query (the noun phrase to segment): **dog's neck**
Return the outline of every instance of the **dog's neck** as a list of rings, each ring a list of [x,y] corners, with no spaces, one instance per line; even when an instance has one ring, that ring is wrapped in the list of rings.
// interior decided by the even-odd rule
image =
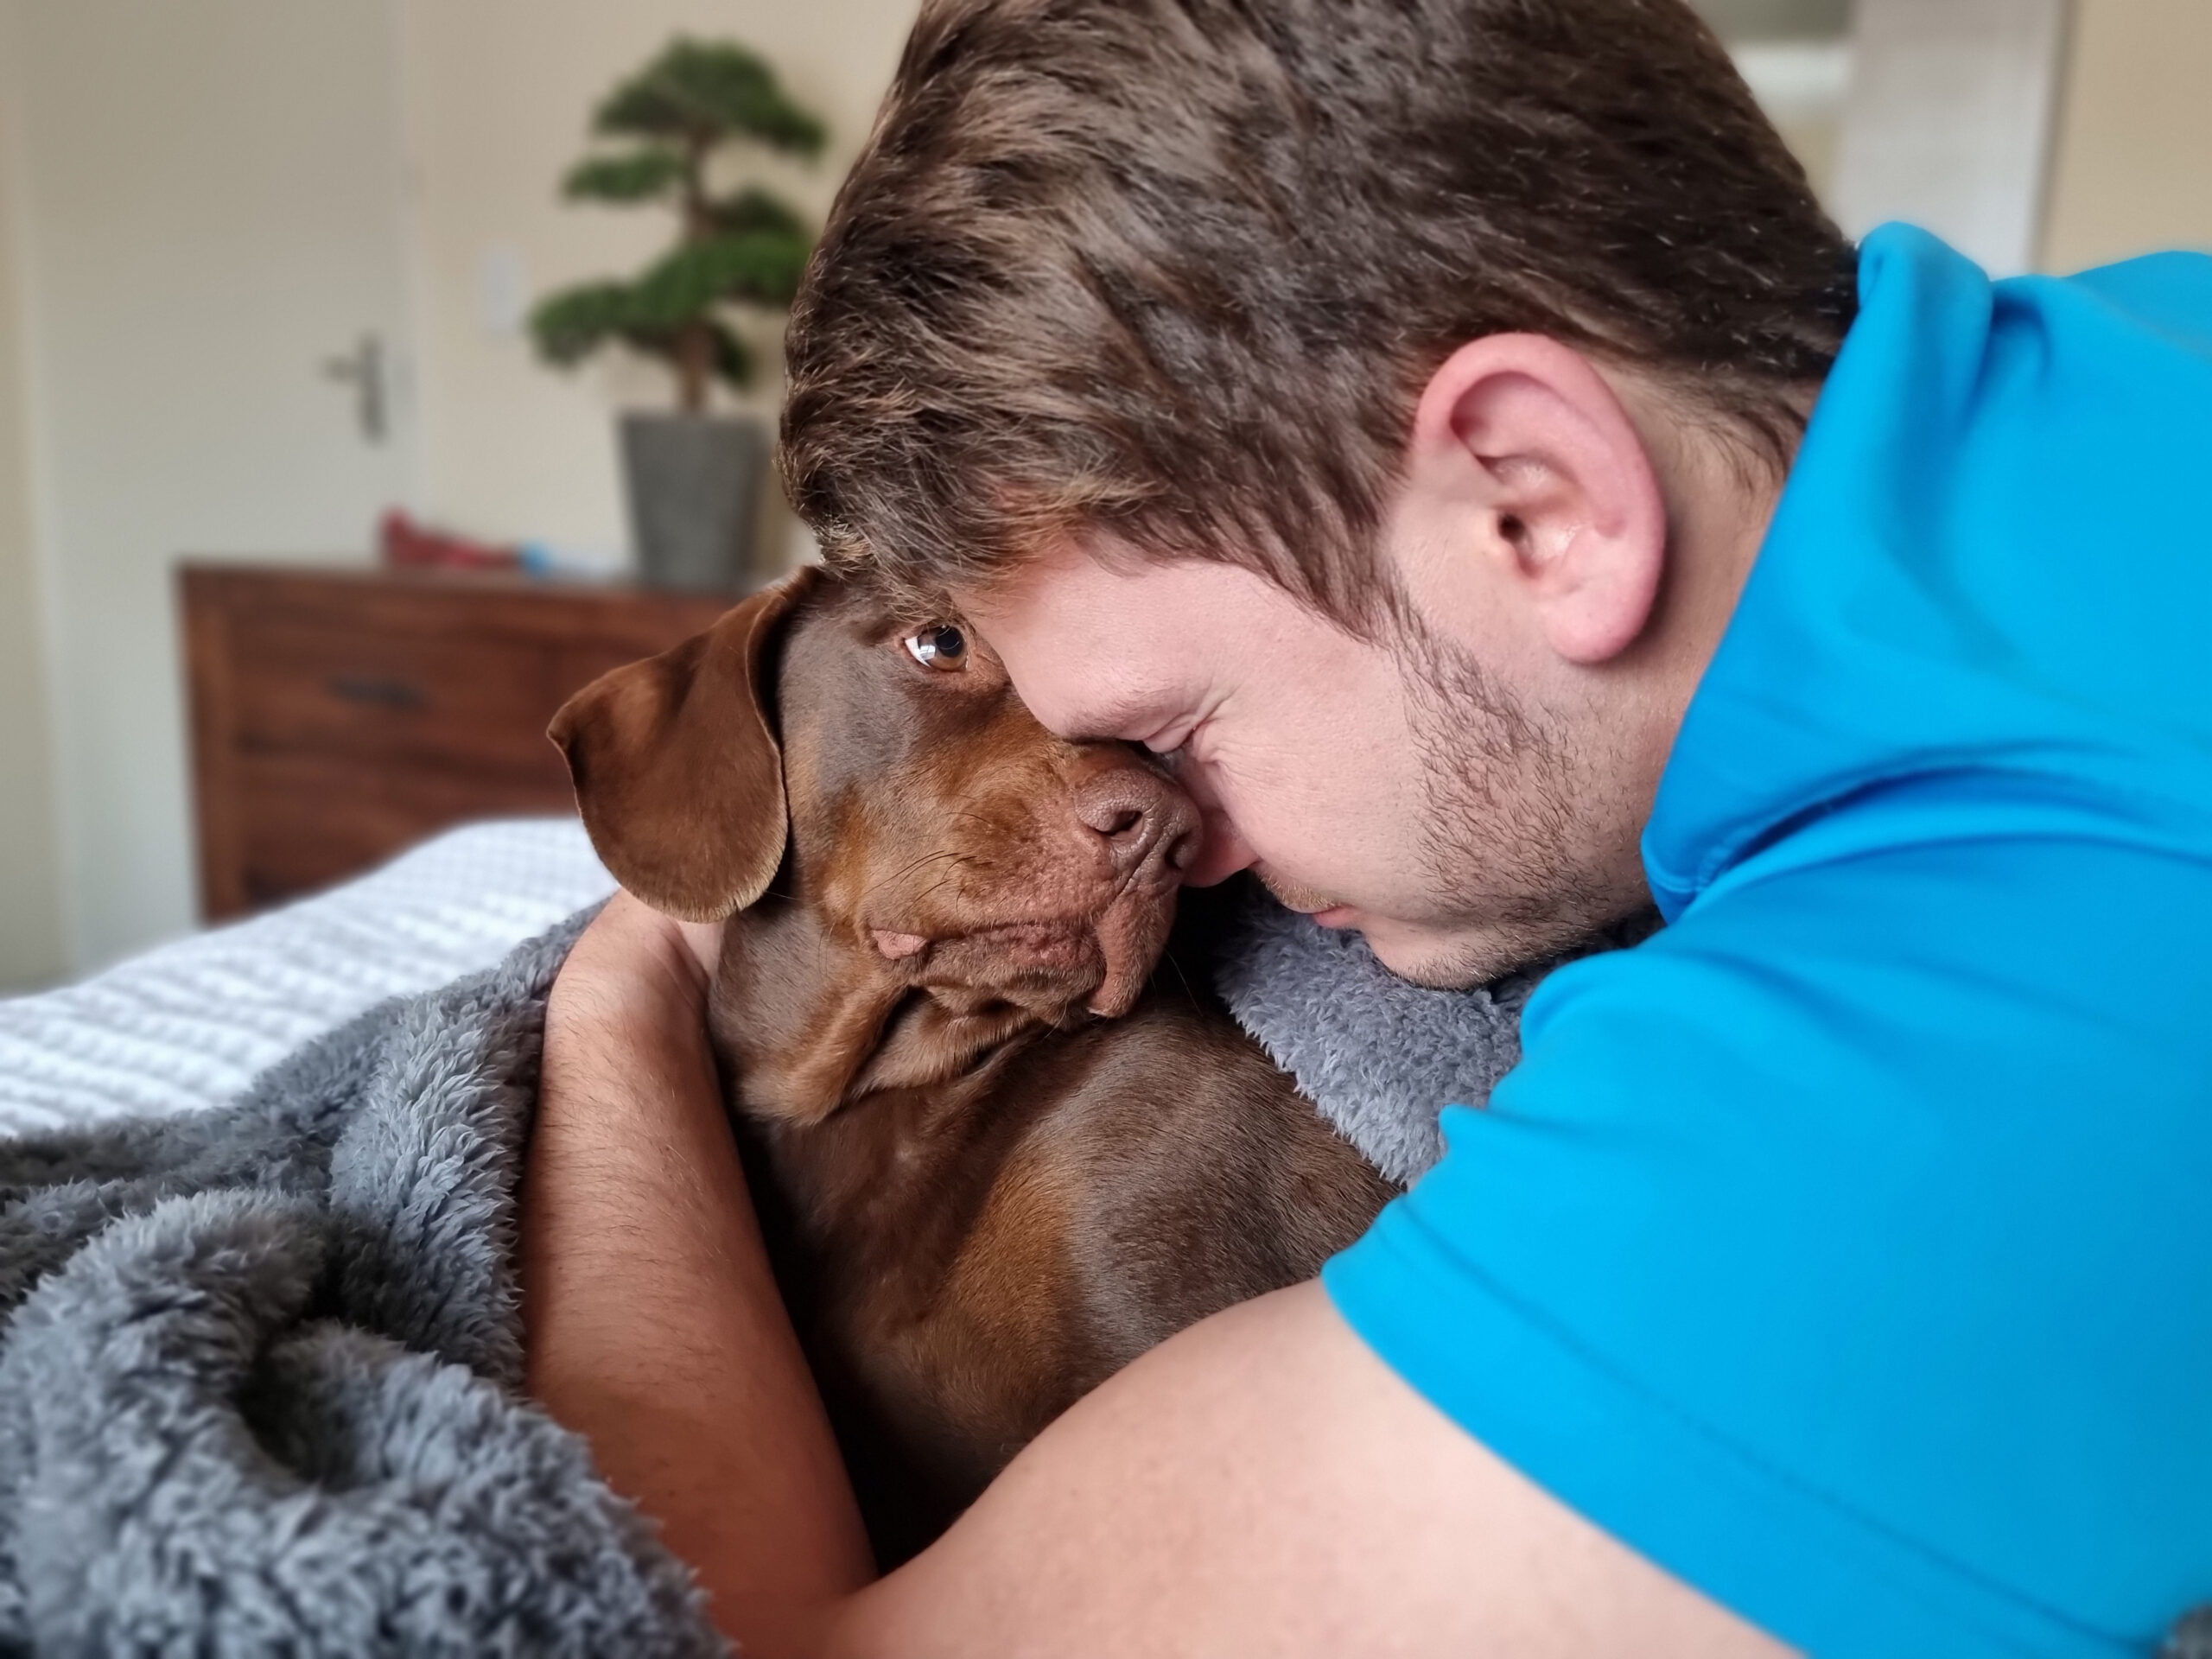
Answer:
[[[969,997],[946,987],[918,988],[914,965],[889,961],[864,937],[829,925],[814,905],[772,896],[733,918],[726,931],[712,995],[712,1027],[737,1105],[756,1118],[796,1125],[820,1122],[847,1101],[881,1090],[931,1085],[961,1074],[1023,1030],[1040,1026],[1039,1017],[982,994]]]

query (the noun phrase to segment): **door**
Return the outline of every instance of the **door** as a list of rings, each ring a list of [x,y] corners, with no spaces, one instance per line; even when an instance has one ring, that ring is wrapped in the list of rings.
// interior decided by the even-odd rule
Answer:
[[[78,968],[94,966],[190,925],[194,912],[181,671],[169,571],[181,554],[330,559],[365,555],[379,510],[407,499],[411,471],[395,0],[0,0],[15,10],[0,97],[14,107],[35,484],[60,768],[67,925]]]

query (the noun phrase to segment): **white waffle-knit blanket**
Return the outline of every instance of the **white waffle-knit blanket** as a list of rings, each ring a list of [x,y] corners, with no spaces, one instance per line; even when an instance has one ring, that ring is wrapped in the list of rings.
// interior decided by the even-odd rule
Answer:
[[[385,996],[426,990],[499,961],[514,944],[612,892],[613,886],[575,820],[520,820],[469,826],[436,837],[371,874],[264,916],[174,942],[64,989],[0,1001],[0,1135],[41,1132],[123,1114],[163,1114],[213,1105],[240,1090],[264,1068]]]

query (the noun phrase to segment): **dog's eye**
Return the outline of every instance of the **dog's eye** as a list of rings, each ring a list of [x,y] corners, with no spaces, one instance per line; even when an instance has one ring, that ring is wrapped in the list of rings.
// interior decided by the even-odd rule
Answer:
[[[908,653],[925,666],[943,671],[957,671],[967,665],[967,645],[961,629],[947,625],[931,625],[906,637],[902,642]]]

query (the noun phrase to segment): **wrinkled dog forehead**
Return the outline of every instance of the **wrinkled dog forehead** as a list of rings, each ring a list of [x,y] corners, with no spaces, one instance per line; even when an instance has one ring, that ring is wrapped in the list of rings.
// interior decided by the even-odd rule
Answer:
[[[776,694],[793,823],[811,812],[847,812],[858,797],[878,828],[890,827],[908,807],[968,807],[1020,786],[1010,771],[1048,765],[1056,741],[1029,716],[996,664],[980,660],[956,672],[928,668],[911,655],[905,641],[934,624],[893,604],[868,587],[829,583],[791,621],[783,642]]]
[[[899,658],[898,618],[887,607],[865,594],[832,585],[793,620],[784,639],[776,683],[776,717],[781,732],[790,808],[795,824],[812,812],[835,807],[842,797],[862,790],[894,802],[903,778],[920,764],[926,736]]]

